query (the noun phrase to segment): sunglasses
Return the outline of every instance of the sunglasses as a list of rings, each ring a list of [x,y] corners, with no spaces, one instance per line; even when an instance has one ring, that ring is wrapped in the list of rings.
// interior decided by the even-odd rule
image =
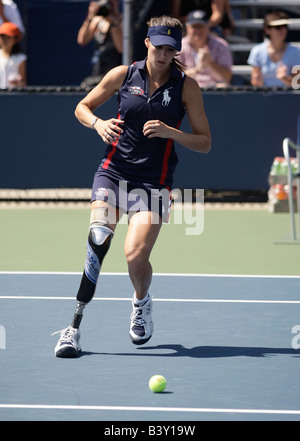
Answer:
[[[277,30],[286,29],[289,27],[286,25],[279,25],[275,26],[268,26],[268,29],[275,29]]]

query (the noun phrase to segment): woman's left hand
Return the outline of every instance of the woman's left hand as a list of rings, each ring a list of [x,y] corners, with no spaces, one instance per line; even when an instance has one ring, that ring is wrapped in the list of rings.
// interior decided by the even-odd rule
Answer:
[[[145,123],[145,124],[143,128],[143,134],[149,138],[158,137],[165,138],[169,138],[170,136],[169,127],[165,124],[162,122],[158,120],[150,120]]]
[[[286,65],[285,65],[281,62],[278,67],[276,71],[276,74],[277,78],[281,80],[287,77],[288,75],[288,69]]]

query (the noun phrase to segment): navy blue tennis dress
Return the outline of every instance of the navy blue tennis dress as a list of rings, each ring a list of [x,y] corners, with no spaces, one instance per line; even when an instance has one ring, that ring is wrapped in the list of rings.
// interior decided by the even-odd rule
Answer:
[[[185,112],[182,100],[182,92],[185,75],[173,65],[169,79],[150,96],[146,68],[146,60],[142,60],[129,66],[124,82],[118,93],[118,119],[125,120],[122,126],[123,132],[117,141],[108,146],[98,169],[95,174],[92,193],[92,200],[103,200],[121,209],[125,212],[151,210],[159,213],[165,222],[167,221],[170,203],[170,193],[173,183],[173,176],[178,160],[175,150],[173,140],[156,137],[150,139],[143,134],[143,125],[150,120],[159,120],[172,127],[179,128]]]

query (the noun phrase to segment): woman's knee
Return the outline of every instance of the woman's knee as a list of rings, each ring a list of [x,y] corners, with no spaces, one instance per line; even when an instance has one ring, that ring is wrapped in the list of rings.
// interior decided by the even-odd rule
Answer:
[[[128,266],[132,268],[136,268],[138,270],[144,267],[144,265],[148,263],[149,257],[149,252],[143,248],[129,247],[125,248],[125,255]]]

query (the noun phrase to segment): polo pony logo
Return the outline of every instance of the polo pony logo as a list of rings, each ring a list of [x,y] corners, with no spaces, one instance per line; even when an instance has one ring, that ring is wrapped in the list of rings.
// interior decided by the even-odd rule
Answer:
[[[169,95],[169,90],[167,89],[165,89],[163,93],[163,96],[162,105],[166,107],[167,106],[168,106],[171,100],[171,97]]]
[[[168,29],[167,34],[170,35],[171,35],[171,31],[172,30]]]

